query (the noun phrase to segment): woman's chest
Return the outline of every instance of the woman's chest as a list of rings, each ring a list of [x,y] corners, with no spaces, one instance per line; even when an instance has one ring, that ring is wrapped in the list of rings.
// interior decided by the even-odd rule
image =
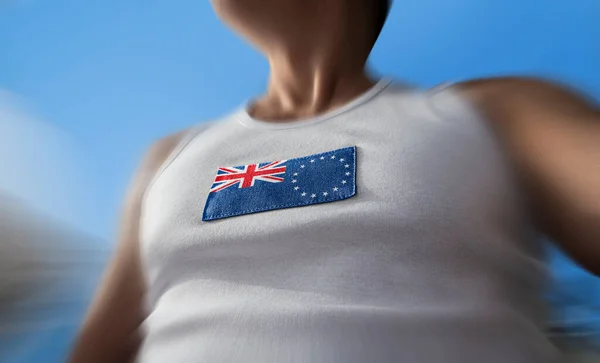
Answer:
[[[492,136],[481,130],[466,130],[430,122],[412,123],[399,121],[396,127],[360,123],[346,124],[341,128],[332,126],[289,132],[260,133],[234,132],[218,126],[199,136],[177,157],[154,183],[145,200],[142,225],[142,242],[149,257],[187,254],[191,251],[214,249],[220,253],[230,247],[244,252],[259,245],[282,246],[293,240],[310,240],[345,239],[349,241],[409,238],[415,240],[417,230],[425,240],[430,233],[445,234],[467,229],[476,230],[516,218],[517,197],[510,170]]]

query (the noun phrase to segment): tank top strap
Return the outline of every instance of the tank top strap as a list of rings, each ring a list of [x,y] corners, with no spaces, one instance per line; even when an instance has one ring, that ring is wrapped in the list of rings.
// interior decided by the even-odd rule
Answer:
[[[460,82],[446,81],[426,91],[425,94],[430,109],[441,118],[450,122],[463,122],[468,120],[480,123],[488,124],[487,119],[474,102],[465,95],[461,93],[458,86]]]
[[[183,151],[197,136],[209,128],[214,123],[210,122],[204,122],[191,127],[185,131],[183,133],[179,141],[164,161],[161,166],[155,174],[146,188],[144,195],[143,200],[145,200],[156,181],[172,163]]]

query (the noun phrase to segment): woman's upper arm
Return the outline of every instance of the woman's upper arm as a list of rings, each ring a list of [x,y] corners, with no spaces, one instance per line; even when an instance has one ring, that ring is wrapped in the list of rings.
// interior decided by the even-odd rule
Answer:
[[[145,317],[143,309],[143,300],[145,293],[145,285],[141,267],[139,243],[139,230],[142,200],[147,187],[165,161],[180,141],[184,133],[179,133],[160,140],[150,149],[137,171],[124,204],[116,250],[105,272],[101,283],[89,309],[69,360],[70,363],[91,363],[96,362],[129,363],[137,351],[140,341],[138,333],[139,327]]]

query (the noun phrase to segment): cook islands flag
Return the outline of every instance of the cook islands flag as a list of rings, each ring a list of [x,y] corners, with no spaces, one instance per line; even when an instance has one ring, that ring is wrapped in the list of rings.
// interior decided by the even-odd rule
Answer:
[[[208,221],[254,213],[337,201],[349,198],[356,194],[356,146],[344,148],[313,155],[286,160],[281,160],[230,167],[219,167],[206,202],[203,215],[203,221]]]

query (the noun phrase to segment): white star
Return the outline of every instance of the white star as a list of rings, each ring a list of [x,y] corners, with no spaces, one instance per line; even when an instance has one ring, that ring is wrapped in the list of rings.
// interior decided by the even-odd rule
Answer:
[[[349,168],[350,166],[351,165],[347,164],[346,163],[345,168]]]
[[[338,191],[339,188],[335,187],[334,186],[333,191]]]
[[[301,165],[301,168],[305,168],[305,165]]]
[[[306,196],[307,194],[308,193],[305,192],[301,193],[301,196]]]
[[[344,180],[340,183],[344,184],[348,183]]]
[[[346,160],[343,158],[338,160],[341,162],[344,162]]]
[[[293,176],[298,176],[298,173],[294,173]]]
[[[350,172],[346,172],[346,176],[350,176],[352,174]]]
[[[323,192],[323,196],[327,196],[329,194],[327,192]]]
[[[314,163],[316,161],[313,159],[309,162]]]
[[[316,194],[312,194],[311,197],[312,198],[316,198]]]
[[[295,190],[299,190],[300,189],[297,185],[294,189]]]
[[[292,179],[292,183],[296,183],[298,181],[294,179],[293,181]]]
[[[331,159],[335,159],[336,157],[337,156],[333,155],[332,154]]]
[[[319,158],[322,160],[324,160],[326,158],[323,156]]]

